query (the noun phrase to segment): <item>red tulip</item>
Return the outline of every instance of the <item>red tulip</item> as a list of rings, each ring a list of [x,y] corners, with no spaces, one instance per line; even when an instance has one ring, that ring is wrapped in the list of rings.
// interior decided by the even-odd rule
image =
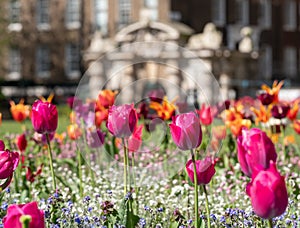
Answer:
[[[174,142],[180,149],[184,150],[188,150],[196,148],[201,144],[202,138],[202,134],[201,127],[199,119],[196,115],[195,113],[191,112],[190,113],[186,113],[178,115],[174,117],[173,118],[173,122],[169,125],[170,127],[171,134]]]
[[[274,118],[281,119],[286,117],[290,109],[289,105],[285,104],[280,104],[273,106],[271,110],[272,115]]]
[[[203,125],[210,125],[212,123],[213,119],[213,113],[211,112],[211,108],[210,106],[206,107],[205,104],[202,104],[201,108],[198,112],[200,120]]]
[[[52,133],[56,131],[58,122],[58,114],[56,106],[48,102],[43,102],[39,100],[36,100],[32,106],[32,114],[31,119],[33,127],[35,131],[41,134]]]
[[[263,105],[268,105],[272,103],[274,99],[274,96],[265,92],[264,92],[260,94],[259,94],[257,98],[260,100]]]
[[[31,222],[30,220],[29,227],[32,228],[44,228],[45,226],[44,218],[44,214],[43,210],[39,210],[38,207],[37,202],[30,202],[30,203],[18,205],[11,205],[8,207],[7,214],[3,219],[4,228],[13,228],[11,227],[18,228],[22,228],[22,223],[21,225],[20,219],[21,217],[26,215],[31,217]]]
[[[111,90],[104,90],[100,91],[100,92],[98,96],[97,105],[100,106],[107,108],[111,107],[114,103],[115,101],[115,97],[117,93],[118,92],[115,92]]]
[[[16,143],[18,148],[21,152],[25,151],[25,150],[27,146],[27,142],[25,134],[22,134],[18,136],[17,139],[17,143]]]
[[[143,125],[138,125],[140,126],[136,127],[133,133],[129,139],[128,140],[128,147],[129,151],[135,152],[136,151],[139,149],[142,143],[142,135]]]
[[[136,126],[137,122],[137,115],[136,111],[133,106],[134,105],[124,104],[126,105],[116,106],[114,105],[110,108],[108,116],[107,125],[108,130],[115,136],[121,138],[128,138],[133,132]]]
[[[246,129],[242,130],[242,135],[239,136],[237,140],[238,150],[238,159],[242,170],[245,175],[251,177],[253,170],[257,167],[265,168],[269,168],[270,161],[276,161],[277,157],[275,147],[273,143],[270,138],[266,134],[266,133],[256,128],[248,130]]]
[[[203,160],[197,160],[195,161],[196,165],[197,181],[197,183],[198,185],[203,184],[208,184],[211,180],[216,171],[215,172],[214,164],[213,160],[209,157],[207,157]],[[192,182],[194,183],[194,168],[192,160],[189,160],[186,164],[186,170],[189,177]]]
[[[288,196],[285,181],[283,176],[277,171],[275,163],[271,161],[269,169],[263,170],[254,170],[252,177],[252,181],[247,185],[247,194],[250,196],[253,209],[256,214],[261,217],[267,219],[273,218],[283,214],[287,207],[288,203]]]
[[[9,178],[17,167],[19,162],[19,153],[17,152],[11,152],[10,150],[6,149],[7,150],[0,151],[0,179],[5,179]]]

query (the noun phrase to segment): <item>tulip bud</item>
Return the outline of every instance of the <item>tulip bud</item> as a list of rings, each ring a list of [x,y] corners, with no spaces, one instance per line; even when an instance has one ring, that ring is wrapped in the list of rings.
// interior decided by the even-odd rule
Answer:
[[[266,133],[257,128],[254,128],[249,130],[246,129],[242,130],[242,135],[239,136],[237,140],[238,150],[238,159],[242,170],[245,175],[251,177],[253,170],[257,167],[268,168],[270,164],[270,160],[275,162],[277,158],[277,154],[273,143],[270,138],[266,134]]]
[[[52,133],[56,131],[58,122],[58,114],[56,106],[48,102],[43,102],[39,100],[36,100],[32,106],[32,114],[31,119],[33,127],[35,131],[41,134]]]
[[[207,157],[203,160],[197,160],[195,161],[196,165],[197,181],[197,183],[198,185],[203,184],[208,184],[211,180],[216,171],[215,172],[214,164],[213,160],[209,157]],[[192,160],[189,160],[186,164],[186,170],[189,177],[192,182],[194,183],[194,166]]]
[[[27,142],[25,134],[22,134],[18,136],[17,139],[17,143],[16,143],[18,148],[21,152],[25,151],[25,150],[27,146]]]
[[[201,108],[198,112],[200,120],[203,125],[210,125],[212,123],[213,119],[213,115],[211,111],[211,107],[206,107],[203,103]]]
[[[202,138],[202,134],[201,127],[199,119],[196,115],[195,113],[191,112],[190,113],[186,113],[178,115],[174,117],[172,123],[169,125],[170,127],[171,134],[174,142],[180,149],[184,150],[188,150],[196,148],[201,144]]]
[[[270,219],[278,216],[284,213],[287,207],[288,203],[288,196],[285,181],[283,176],[277,171],[275,163],[271,162],[270,167],[265,170],[254,170],[252,177],[252,181],[247,185],[247,194],[250,196],[253,209],[256,214],[261,217],[265,219]]]

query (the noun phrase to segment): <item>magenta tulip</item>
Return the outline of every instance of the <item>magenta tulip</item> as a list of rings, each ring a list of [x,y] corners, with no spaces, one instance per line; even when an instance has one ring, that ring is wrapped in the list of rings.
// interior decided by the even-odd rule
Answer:
[[[197,160],[195,161],[196,165],[197,180],[197,184],[199,185],[204,184],[208,184],[211,180],[216,171],[215,170],[213,160],[209,157],[207,157],[203,160]],[[189,177],[192,182],[194,183],[194,168],[192,160],[189,160],[186,164],[186,170]]]
[[[124,104],[126,105],[116,106],[114,105],[110,108],[108,116],[107,125],[108,130],[115,136],[121,138],[128,138],[133,132],[136,126],[137,122],[137,115],[136,111],[133,106],[134,105]]]
[[[283,176],[277,171],[275,163],[271,162],[270,167],[265,170],[259,170],[255,169],[252,176],[252,180],[247,186],[247,194],[250,196],[253,209],[256,214],[261,217],[266,219],[270,219],[278,216],[284,213],[287,207],[288,203],[288,196],[285,181]]]
[[[17,167],[19,162],[19,153],[17,152],[12,152],[7,149],[3,151],[0,151],[0,179],[5,179],[9,178]]]
[[[32,112],[31,119],[33,127],[35,131],[41,134],[52,133],[56,131],[58,122],[58,114],[56,106],[48,102],[44,102],[39,100],[36,100],[32,106]]]
[[[3,219],[4,228],[13,228],[11,227],[18,228],[22,228],[22,223],[20,222],[20,218],[22,221],[22,216],[29,216],[30,218],[29,228],[44,228],[45,226],[44,218],[44,214],[43,210],[39,210],[38,207],[37,202],[30,202],[30,203],[18,205],[11,205],[8,207],[7,214]]]
[[[196,148],[201,144],[202,138],[202,134],[201,127],[199,119],[196,115],[195,113],[191,112],[190,113],[186,113],[178,115],[174,117],[173,118],[173,122],[169,125],[170,127],[171,134],[174,142],[180,149],[184,150],[188,150]]]
[[[0,151],[4,151],[5,149],[5,144],[2,139],[1,141],[0,139]]]
[[[269,168],[270,161],[276,161],[277,157],[275,147],[273,143],[270,138],[266,134],[266,133],[259,129],[255,128],[249,130],[244,128],[241,135],[237,138],[238,159],[243,173],[248,176],[251,177],[253,171],[256,166],[263,168]]]

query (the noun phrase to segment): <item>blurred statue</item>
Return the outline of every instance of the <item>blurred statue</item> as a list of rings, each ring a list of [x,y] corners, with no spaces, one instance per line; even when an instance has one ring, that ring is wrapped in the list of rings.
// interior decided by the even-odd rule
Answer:
[[[220,48],[222,43],[222,33],[219,31],[217,29],[214,23],[207,23],[204,28],[203,33],[198,34],[191,36],[188,43],[188,47],[192,49],[211,49],[215,50]]]
[[[242,38],[238,46],[238,50],[243,53],[249,53],[253,51],[253,41],[251,37],[252,33],[252,29],[249,27],[245,27],[241,29],[240,34]]]

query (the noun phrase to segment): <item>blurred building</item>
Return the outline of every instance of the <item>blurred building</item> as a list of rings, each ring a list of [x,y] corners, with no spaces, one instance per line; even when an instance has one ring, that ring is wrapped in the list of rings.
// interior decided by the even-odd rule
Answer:
[[[119,44],[115,37],[121,29],[140,20],[144,15],[154,21],[159,21],[177,30],[180,35],[176,42],[182,46],[186,46],[193,30],[197,33],[201,33],[208,22],[213,22],[223,34],[222,42],[219,55],[219,62],[215,61],[213,66],[217,79],[230,84],[231,89],[238,91],[237,95],[249,94],[246,88],[257,88],[264,81],[269,81],[273,79],[286,79],[287,84],[299,86],[300,50],[299,34],[300,24],[299,16],[300,0],[275,1],[269,0],[215,0],[209,1],[197,0],[66,0],[3,0],[1,4],[1,15],[5,15],[6,21],[4,21],[7,39],[3,39],[1,51],[1,63],[0,76],[2,88],[9,96],[19,93],[24,96],[38,94],[37,88],[42,90],[39,85],[59,88],[57,93],[66,93],[68,86],[71,94],[90,63],[84,59],[85,52],[90,49],[92,39],[97,35],[114,47]],[[252,50],[245,54],[237,51],[239,43],[243,37],[240,32],[244,26],[250,26],[252,30],[251,38],[253,42]],[[27,89],[32,85],[32,91]]]
[[[298,0],[219,0],[206,1],[190,0],[188,4],[183,0],[171,0],[171,10],[173,15],[178,15],[178,20],[190,26],[198,32],[201,32],[207,22],[214,22],[223,33],[224,46],[232,50],[237,49],[237,43],[241,40],[240,29],[245,26],[249,26],[253,29],[252,37],[254,50],[260,51],[259,70],[259,79],[266,81],[276,79],[285,79],[287,85],[296,86],[300,86],[300,22],[299,17],[300,1]],[[248,78],[248,81],[241,82],[237,81],[238,83],[247,85],[253,83],[258,84],[262,81],[252,82],[252,78]]]

